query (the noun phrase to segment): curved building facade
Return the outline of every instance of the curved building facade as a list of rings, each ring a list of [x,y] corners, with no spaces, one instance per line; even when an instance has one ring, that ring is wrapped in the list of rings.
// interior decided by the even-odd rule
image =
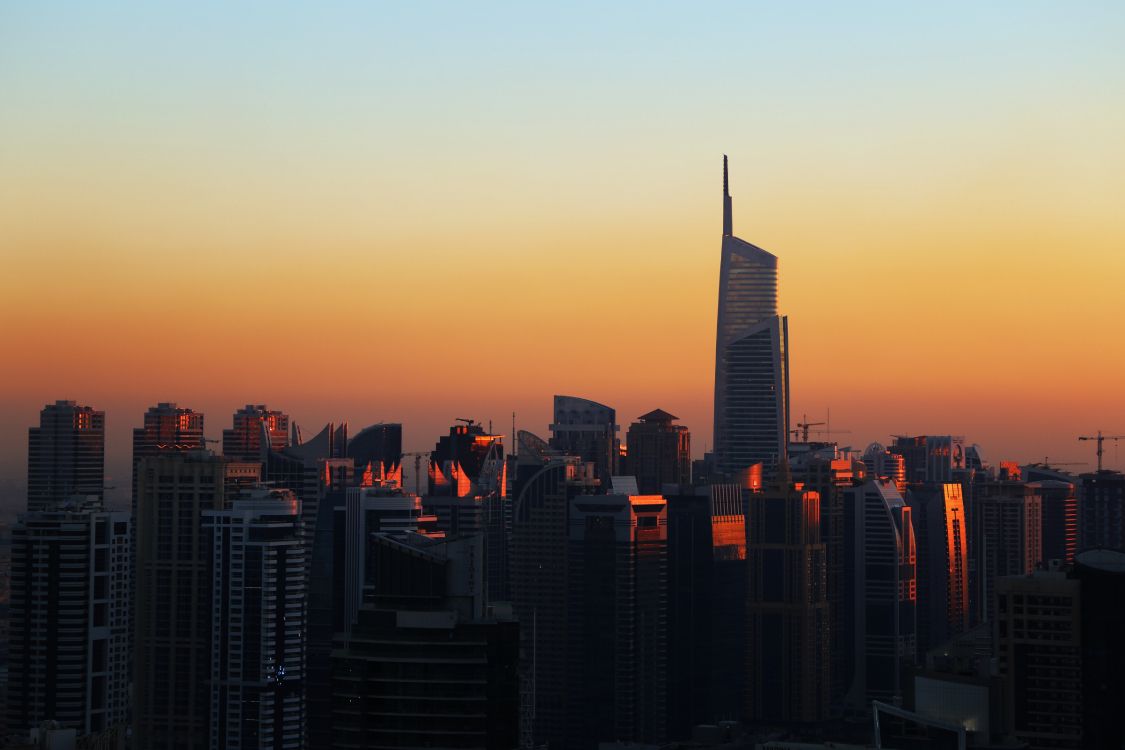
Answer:
[[[756,463],[762,463],[766,474],[770,474],[786,457],[789,421],[788,339],[787,318],[778,315],[778,258],[767,251],[733,236],[731,199],[727,174],[727,162],[724,156],[724,219],[718,305],[715,376],[714,443],[719,473],[730,477]]]

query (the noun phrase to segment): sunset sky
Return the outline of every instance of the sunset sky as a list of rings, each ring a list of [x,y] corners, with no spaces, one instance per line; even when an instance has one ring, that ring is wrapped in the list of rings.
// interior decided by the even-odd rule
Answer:
[[[793,419],[830,417],[842,443],[860,446],[896,433],[956,433],[982,445],[985,459],[1094,461],[1094,446],[1074,439],[1099,429],[1125,435],[1125,3],[950,3],[554,3],[186,3],[174,8],[138,3],[5,3],[0,12],[0,478],[23,483],[27,434],[43,404],[66,397],[107,411],[109,473],[127,493],[128,435],[147,406],[166,399],[206,412],[207,434],[217,436],[237,407],[254,401],[287,411],[310,434],[326,421],[402,421],[408,450],[427,449],[455,417],[470,417],[547,434],[552,393],[579,395],[615,406],[622,426],[657,406],[682,417],[699,455],[710,444],[716,302],[721,223],[721,157],[730,154],[735,233],[780,257],[781,307],[790,319]],[[1107,445],[1107,466],[1125,469],[1125,450]]]

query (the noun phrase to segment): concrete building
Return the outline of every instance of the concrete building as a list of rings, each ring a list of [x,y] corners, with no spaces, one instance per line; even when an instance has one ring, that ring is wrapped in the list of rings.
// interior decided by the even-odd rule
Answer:
[[[137,463],[138,511],[135,521],[136,540],[133,721],[135,746],[140,750],[203,750],[209,746],[212,603],[210,593],[210,562],[207,539],[201,527],[203,511],[225,510],[238,494],[260,478],[260,464],[235,462],[205,451],[147,457]]]
[[[714,416],[714,446],[717,473],[732,479],[754,464],[762,464],[766,476],[772,478],[786,458],[789,433],[789,367],[787,318],[778,315],[778,258],[763,249],[734,236],[726,157],[724,156],[723,195],[723,223],[717,321]]]
[[[898,453],[894,453],[879,443],[870,443],[864,451],[862,459],[866,467],[868,476],[873,479],[887,479],[893,482],[901,495],[905,494],[907,486],[906,477],[906,466],[904,457]]]
[[[161,402],[147,410],[143,416],[142,427],[134,428],[132,439],[132,490],[132,513],[136,515],[137,480],[136,473],[137,462],[143,458],[160,454],[202,450],[206,447],[204,440],[204,415],[171,402]]]
[[[8,730],[22,736],[45,721],[54,721],[84,737],[127,722],[129,707],[129,664],[131,524],[128,512],[107,512],[95,495],[84,502],[79,499],[55,505],[53,510],[24,513],[12,530],[12,565],[10,598]]]
[[[691,484],[691,452],[690,433],[687,427],[673,424],[677,417],[660,409],[656,409],[639,417],[630,427],[627,434],[628,455],[626,473],[636,477],[640,492],[644,494],[660,494],[665,484]]]
[[[607,487],[611,477],[618,474],[619,442],[617,435],[619,429],[614,408],[580,397],[556,395],[554,399],[553,420],[550,426],[551,434],[549,445],[555,450],[594,465],[594,475]]]
[[[27,507],[28,512],[48,510],[75,497],[103,499],[104,489],[105,413],[72,401],[60,400],[43,408],[40,413],[40,426],[29,428],[28,442]]]
[[[1125,551],[1125,474],[1116,471],[1104,470],[1099,472],[1082,474],[1079,495],[1079,549],[1109,549]]]
[[[1083,736],[1083,712],[1081,602],[1084,595],[1080,583],[1061,572],[1037,571],[1029,575],[998,578],[995,585],[996,607],[993,628],[999,675],[1004,680],[1008,714],[1011,718],[1015,736],[1033,750],[1045,748],[1110,747],[1099,743],[1089,744]]]
[[[1073,564],[1075,555],[1078,550],[1078,502],[1075,484],[1071,482],[1047,479],[1028,483],[1032,490],[1040,498],[1041,508],[1041,518],[1040,533],[1042,550],[1041,559],[1045,564],[1057,559],[1064,566],[1068,567]]]
[[[1109,748],[1125,747],[1125,725],[1121,719],[1125,714],[1125,554],[1118,550],[1098,549],[1084,551],[1076,555],[1074,567],[1070,574],[1081,586],[1081,631],[1080,635],[1082,682],[1081,722],[1083,729],[1083,740],[1086,747]]]
[[[202,532],[207,540],[207,557],[210,562],[210,750],[302,748],[305,737],[305,635],[307,624],[303,529],[298,498],[290,490],[262,488],[234,501],[231,509],[202,511]]]
[[[1036,487],[1018,480],[987,479],[973,483],[973,520],[976,526],[973,546],[977,561],[976,569],[979,581],[979,600],[983,605],[984,620],[993,617],[996,602],[993,587],[1000,577],[1027,575],[1034,571],[1042,560],[1042,503]]]
[[[264,404],[249,404],[234,413],[232,428],[223,430],[222,439],[223,454],[228,460],[239,461],[265,461],[268,448],[278,452],[290,444],[290,423],[288,415],[280,411],[268,409]],[[267,444],[263,446],[263,435],[265,435]]]

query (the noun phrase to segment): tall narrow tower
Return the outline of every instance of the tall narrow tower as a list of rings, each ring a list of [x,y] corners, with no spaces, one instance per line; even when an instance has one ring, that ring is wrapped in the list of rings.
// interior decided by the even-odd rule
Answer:
[[[789,422],[789,394],[787,318],[778,315],[777,294],[777,257],[766,251],[733,235],[732,200],[729,191],[727,160],[724,155],[723,224],[717,322],[714,417],[714,448],[719,473],[732,478],[753,464],[761,463],[768,478],[786,458]]]

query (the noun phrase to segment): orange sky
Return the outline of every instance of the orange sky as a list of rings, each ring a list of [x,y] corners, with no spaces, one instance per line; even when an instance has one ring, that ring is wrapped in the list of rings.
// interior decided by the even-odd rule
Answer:
[[[612,17],[602,37],[575,18],[523,48],[523,65],[491,52],[391,40],[368,53],[332,40],[348,33],[342,11],[313,29],[269,27],[302,54],[291,60],[276,39],[261,59],[237,51],[261,41],[190,26],[164,48],[143,36],[144,12],[113,48],[79,19],[46,19],[8,9],[0,61],[0,88],[10,103],[0,125],[0,341],[5,358],[0,405],[0,475],[22,481],[27,429],[44,403],[69,397],[107,410],[114,472],[145,407],[162,399],[205,410],[209,433],[216,436],[239,405],[253,401],[285,409],[308,430],[329,419],[403,421],[408,449],[427,447],[454,417],[471,417],[546,432],[552,393],[582,395],[616,406],[623,425],[656,406],[674,412],[692,429],[697,453],[709,442],[723,152],[731,154],[735,233],[781,257],[781,308],[790,318],[794,418],[831,415],[842,441],[862,445],[895,432],[954,432],[982,444],[986,458],[1093,460],[1093,448],[1074,439],[1098,428],[1125,434],[1125,303],[1120,290],[1125,274],[1125,119],[1121,14],[1109,7],[1081,20],[1036,6],[1021,17],[965,19],[967,6],[935,20],[946,37],[908,21],[881,36],[839,17],[848,33],[838,38],[829,19],[810,32],[759,7],[721,28],[679,30],[659,12],[636,26]],[[739,27],[771,37],[764,51],[730,47]],[[535,19],[517,18],[493,36],[512,45]],[[214,53],[193,67],[186,51],[204,39]],[[1008,24],[1002,45],[987,20]]]

